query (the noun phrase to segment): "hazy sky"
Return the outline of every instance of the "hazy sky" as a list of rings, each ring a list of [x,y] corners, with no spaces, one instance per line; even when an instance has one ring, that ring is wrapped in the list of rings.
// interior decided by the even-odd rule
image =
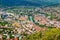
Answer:
[[[42,5],[46,5],[50,4],[48,5],[53,4],[60,4],[60,0],[0,0],[0,5],[28,5],[26,4],[31,5],[36,5],[34,4],[39,5],[41,6]]]

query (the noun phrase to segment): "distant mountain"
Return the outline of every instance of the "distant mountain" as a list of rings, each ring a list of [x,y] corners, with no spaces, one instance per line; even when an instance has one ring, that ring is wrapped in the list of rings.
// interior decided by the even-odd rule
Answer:
[[[6,7],[13,6],[46,6],[55,5],[56,3],[56,5],[60,4],[60,0],[0,0],[0,7],[4,7],[8,6]]]

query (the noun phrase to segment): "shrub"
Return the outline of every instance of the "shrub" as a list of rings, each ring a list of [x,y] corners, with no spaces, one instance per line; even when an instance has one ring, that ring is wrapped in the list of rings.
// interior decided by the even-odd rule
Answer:
[[[60,40],[60,29],[55,28],[51,28],[51,29],[44,31],[38,32],[34,34],[29,35],[24,39],[29,40]]]

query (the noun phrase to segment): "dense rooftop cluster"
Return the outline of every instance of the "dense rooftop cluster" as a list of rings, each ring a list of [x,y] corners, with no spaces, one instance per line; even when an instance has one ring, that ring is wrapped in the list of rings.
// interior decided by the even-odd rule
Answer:
[[[0,11],[0,30],[1,28],[0,33],[0,37],[2,38],[3,37],[7,40],[7,39],[12,38],[18,38],[19,37],[19,40],[22,38],[26,37],[26,35],[30,34],[28,35],[33,34],[42,30],[45,30],[49,27],[60,28],[60,21],[57,21],[56,16],[57,18],[56,14],[54,15],[51,14],[57,13],[59,13],[59,12],[58,7],[57,9],[54,8],[48,8],[50,7],[44,8],[28,8],[22,7],[20,8],[12,8],[6,9],[2,11]],[[57,12],[56,10],[57,10],[58,10]],[[57,14],[57,15],[58,15],[59,14]],[[58,17],[59,19],[59,16]],[[5,38],[5,37],[6,37],[7,38]],[[8,38],[8,37],[9,37],[10,38]],[[1,38],[1,40],[2,40],[2,39]],[[17,40],[18,40],[18,39],[17,39]]]

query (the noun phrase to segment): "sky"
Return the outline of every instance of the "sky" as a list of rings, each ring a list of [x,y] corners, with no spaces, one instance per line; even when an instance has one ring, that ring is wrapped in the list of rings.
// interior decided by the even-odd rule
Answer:
[[[60,4],[60,0],[0,0],[0,6],[45,6],[49,5]]]

